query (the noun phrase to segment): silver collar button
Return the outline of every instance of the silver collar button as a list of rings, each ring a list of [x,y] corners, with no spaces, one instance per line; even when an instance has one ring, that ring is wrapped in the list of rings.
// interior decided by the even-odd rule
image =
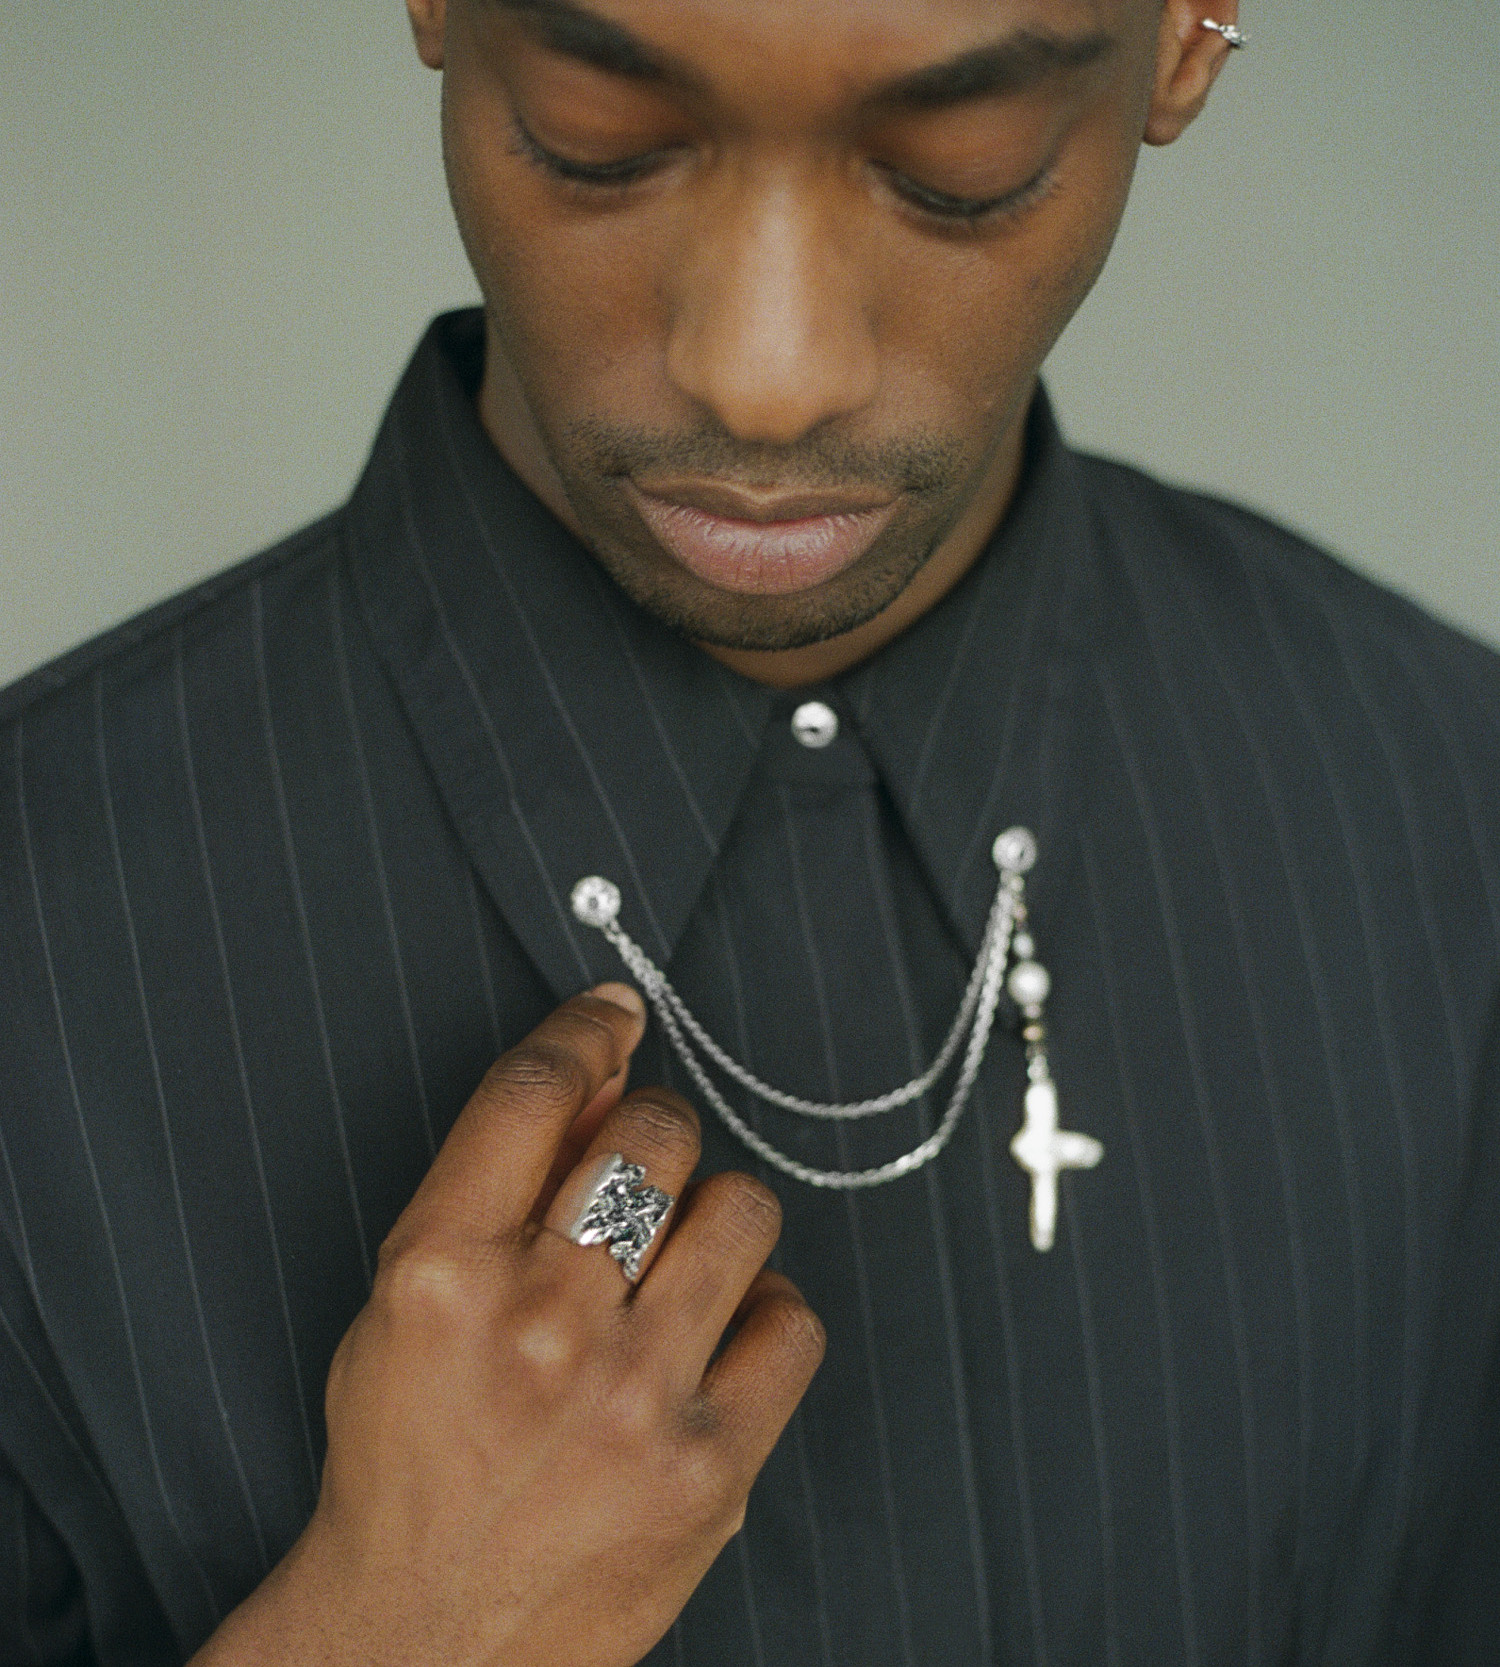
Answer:
[[[811,750],[821,750],[832,744],[839,734],[839,718],[832,708],[820,701],[810,701],[796,708],[791,720],[792,734],[802,746]]]

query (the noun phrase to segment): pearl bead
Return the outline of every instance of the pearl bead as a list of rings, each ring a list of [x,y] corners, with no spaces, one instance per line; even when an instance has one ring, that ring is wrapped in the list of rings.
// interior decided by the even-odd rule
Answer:
[[[1034,834],[1024,827],[1014,827],[1001,834],[994,843],[993,858],[996,866],[1002,873],[1024,875],[1035,867],[1039,853],[1038,843]]]
[[[1034,961],[1019,962],[1011,971],[1007,983],[1008,992],[1019,1007],[1026,1008],[1039,1007],[1045,1002],[1051,990],[1051,978],[1045,967]]]
[[[620,912],[621,894],[617,886],[602,877],[594,876],[580,880],[571,893],[571,904],[574,915],[581,923],[596,928],[602,928],[614,922]]]
[[[1012,948],[1019,961],[1030,961],[1035,954],[1035,946],[1034,941],[1028,933],[1018,933],[1013,940]]]

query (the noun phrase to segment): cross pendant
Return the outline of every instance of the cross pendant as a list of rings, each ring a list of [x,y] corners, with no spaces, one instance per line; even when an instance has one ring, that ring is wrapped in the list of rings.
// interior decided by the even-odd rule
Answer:
[[[1054,1245],[1058,1204],[1058,1176],[1064,1170],[1093,1168],[1102,1160],[1104,1149],[1100,1142],[1088,1135],[1060,1130],[1056,1086],[1049,1080],[1031,1082],[1025,1094],[1025,1123],[1009,1147],[1016,1163],[1032,1177],[1032,1193],[1030,1217],[1032,1243],[1038,1252],[1049,1251]]]

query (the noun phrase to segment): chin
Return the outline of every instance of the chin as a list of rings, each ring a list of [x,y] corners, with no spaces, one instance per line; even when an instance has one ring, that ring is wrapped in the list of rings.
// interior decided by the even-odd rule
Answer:
[[[663,558],[648,562],[603,544],[595,546],[595,555],[612,579],[635,603],[673,631],[700,645],[749,652],[780,652],[813,646],[848,634],[880,616],[899,599],[924,566],[932,549],[873,551],[847,571],[806,591],[760,596],[716,589]]]

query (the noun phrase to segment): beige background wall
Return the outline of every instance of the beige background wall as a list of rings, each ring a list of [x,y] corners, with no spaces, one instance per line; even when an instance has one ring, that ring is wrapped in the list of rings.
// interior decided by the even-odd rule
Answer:
[[[3,7],[0,47],[0,683],[333,505],[350,487],[392,381],[428,315],[474,293],[447,215],[436,146],[436,83],[411,57],[399,0],[66,0]],[[1246,1],[1253,50],[1238,56],[1205,123],[1177,150],[1146,156],[1136,206],[1111,271],[1055,356],[1050,381],[1074,439],[1269,509],[1500,645],[1500,133],[1500,9],[1495,0]]]

